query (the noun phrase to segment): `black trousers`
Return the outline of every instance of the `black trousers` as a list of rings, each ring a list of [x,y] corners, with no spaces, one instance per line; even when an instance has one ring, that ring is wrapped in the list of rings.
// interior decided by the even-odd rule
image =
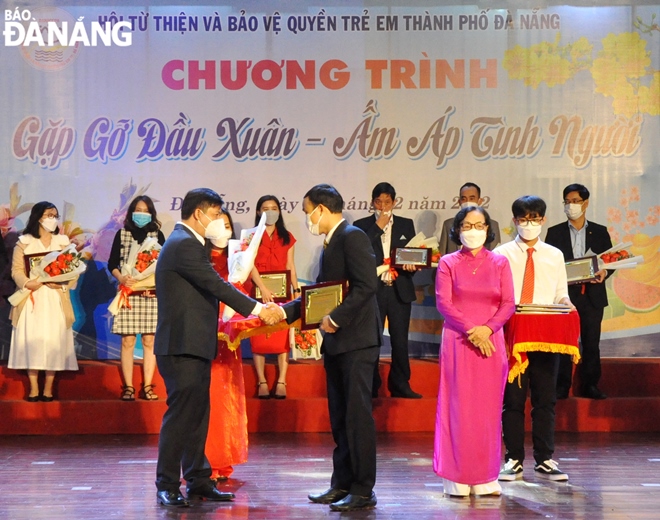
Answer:
[[[160,356],[156,356],[158,369],[164,381],[167,392],[167,410],[164,414],[159,437],[156,486],[158,490],[174,491],[179,490],[181,471],[189,489],[204,487],[210,485],[211,467],[205,455],[205,447],[209,423],[210,399],[209,394],[211,370],[211,361],[193,356]]]
[[[585,294],[571,295],[571,300],[578,311],[580,322],[581,361],[578,368],[581,383],[583,387],[598,385],[601,375],[600,351],[599,346],[604,309],[595,307]],[[557,383],[557,388],[561,390],[571,389],[572,381],[572,358],[568,355],[561,355]]]
[[[372,414],[372,389],[373,367],[379,355],[379,347],[370,347],[335,355],[324,354],[324,363],[326,374],[329,414],[333,437],[336,446],[333,452],[333,470],[331,481],[331,488],[346,490],[352,494],[369,497],[375,484],[376,474],[376,437],[375,424]]]
[[[388,320],[388,329],[390,336],[392,361],[388,378],[388,389],[392,392],[405,393],[410,387],[409,381],[411,376],[409,360],[408,339],[411,311],[411,303],[405,303],[401,301],[394,286],[388,286],[379,281],[379,288],[377,294],[377,300],[382,323],[384,324],[386,316]],[[373,387],[376,391],[382,383],[378,369],[378,360],[376,360]]]
[[[505,460],[512,459],[517,460],[522,463],[525,457],[524,450],[524,414],[528,388],[531,395],[532,413],[532,433],[534,457],[537,464],[552,458],[554,450],[556,383],[559,360],[559,354],[539,352],[528,352],[529,364],[524,374],[517,378],[511,383],[507,383],[505,388],[502,418],[503,434],[505,447]]]

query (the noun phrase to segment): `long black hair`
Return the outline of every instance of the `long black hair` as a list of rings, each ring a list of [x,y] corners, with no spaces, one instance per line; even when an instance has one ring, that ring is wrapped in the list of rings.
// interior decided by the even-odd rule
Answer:
[[[161,227],[161,223],[157,218],[157,213],[153,202],[151,198],[145,195],[141,195],[133,199],[129,205],[124,222],[124,227],[127,231],[134,232],[140,229],[150,232],[158,231]],[[140,228],[132,221],[132,216],[136,209],[137,204],[142,201],[147,205],[148,212],[150,213],[152,218],[150,222],[142,228]]]
[[[234,239],[236,238],[234,225],[232,216],[231,215],[227,210],[223,209],[222,214],[226,215],[228,219],[229,225],[230,223],[231,234],[230,239]]]
[[[268,201],[272,201],[277,204],[279,212],[279,217],[275,224],[276,230],[284,245],[288,245],[290,242],[290,235],[287,229],[286,229],[282,215],[280,201],[275,195],[265,195],[260,197],[256,204],[255,225],[258,225],[261,215],[261,206]]]
[[[53,203],[46,201],[42,201],[35,204],[34,205],[31,210],[27,225],[23,231],[23,234],[29,234],[36,238],[40,238],[40,225],[39,221],[43,216],[46,210],[53,209],[57,210],[57,207]],[[59,234],[59,225],[52,234]]]

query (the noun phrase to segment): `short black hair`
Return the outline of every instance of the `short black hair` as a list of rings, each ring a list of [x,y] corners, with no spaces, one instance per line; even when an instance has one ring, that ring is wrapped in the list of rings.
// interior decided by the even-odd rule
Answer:
[[[472,188],[476,189],[479,197],[481,197],[481,188],[476,184],[471,182],[467,182],[459,188],[459,193],[464,190],[462,189],[468,188]]]
[[[389,195],[393,202],[396,198],[396,192],[394,187],[389,183],[385,182],[381,182],[374,187],[372,191],[372,200],[377,199],[380,195],[385,194]]]
[[[495,234],[492,228],[490,216],[486,210],[481,207],[473,207],[475,206],[461,209],[456,215],[449,233],[449,237],[456,245],[462,245],[460,238],[460,228],[468,213],[475,211],[479,213],[484,217],[486,225],[488,226],[485,244],[491,243],[495,238]]]
[[[547,206],[544,200],[537,196],[529,195],[525,195],[515,200],[512,205],[513,218],[523,218],[529,216],[533,218],[541,218],[545,216]]]
[[[181,219],[186,220],[190,218],[196,209],[204,211],[210,207],[221,207],[224,202],[220,195],[214,191],[208,188],[198,188],[189,191],[185,196],[181,208]]]
[[[568,185],[564,188],[563,193],[563,199],[565,200],[567,195],[572,192],[578,192],[579,196],[584,200],[588,200],[590,195],[589,190],[583,185],[576,183]]]
[[[133,199],[129,205],[124,222],[124,228],[129,231],[135,231],[140,228],[132,221],[132,216],[136,209],[137,204],[141,201],[145,203],[147,206],[148,211],[152,218],[148,224],[142,228],[148,232],[154,232],[159,230],[161,226],[161,222],[157,218],[157,213],[152,199],[146,195],[142,195]]]
[[[58,208],[52,203],[47,201],[41,201],[35,204],[34,204],[31,210],[27,225],[23,231],[23,234],[28,234],[36,238],[40,238],[40,226],[39,222],[46,210]],[[59,225],[53,233],[54,234],[59,234]]]
[[[338,191],[332,186],[328,184],[318,184],[312,188],[304,195],[315,207],[322,204],[332,213],[342,213],[344,202],[342,197]]]

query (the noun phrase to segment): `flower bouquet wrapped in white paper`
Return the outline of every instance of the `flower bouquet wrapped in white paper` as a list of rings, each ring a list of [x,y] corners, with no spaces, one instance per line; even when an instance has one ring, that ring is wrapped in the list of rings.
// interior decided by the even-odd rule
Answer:
[[[157,260],[162,247],[158,242],[156,238],[148,237],[140,244],[134,242],[129,253],[127,261],[121,268],[122,275],[132,277],[136,282],[129,287],[124,285],[120,285],[116,296],[108,307],[110,313],[116,316],[121,308],[125,306],[130,308],[128,296],[135,291],[151,290],[155,288],[155,272]]]
[[[264,211],[261,216],[260,222],[256,227],[242,230],[240,240],[229,240],[228,249],[228,272],[229,270],[228,282],[237,285],[245,283],[253,269],[256,256],[262,237],[266,227],[266,214]],[[226,306],[223,313],[222,320],[226,322],[230,320],[234,315],[236,311],[230,307]]]
[[[600,269],[627,269],[634,268],[638,265],[644,262],[644,257],[631,254],[627,249],[631,247],[633,243],[630,242],[626,243],[621,243],[598,255],[598,264]]]
[[[83,273],[86,269],[86,265],[82,259],[82,254],[76,250],[75,244],[70,244],[61,251],[55,251],[48,253],[42,257],[39,262],[34,265],[30,271],[30,279],[45,283],[54,283],[71,281],[75,279]],[[13,294],[8,300],[11,305],[17,306],[28,297],[31,291],[28,289],[20,289]]]

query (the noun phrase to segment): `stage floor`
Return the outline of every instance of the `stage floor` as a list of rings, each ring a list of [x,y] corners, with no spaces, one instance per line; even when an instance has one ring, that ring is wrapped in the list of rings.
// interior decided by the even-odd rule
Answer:
[[[261,433],[250,435],[250,461],[236,468],[234,475],[222,488],[236,492],[236,501],[230,504],[196,503],[188,509],[170,510],[156,504],[154,480],[157,439],[156,435],[96,436],[5,436],[0,439],[0,519],[92,520],[129,519],[217,519],[228,518],[261,519],[311,519],[343,516],[325,506],[308,503],[306,493],[326,490],[330,479],[332,439],[329,433],[275,434]],[[498,518],[643,519],[659,518],[660,506],[660,434],[563,433],[557,435],[556,459],[569,475],[569,483],[554,483],[534,478],[530,445],[524,481],[504,483],[502,497],[456,499],[443,496],[441,480],[433,473],[431,464],[433,435],[429,433],[391,433],[379,435],[378,452],[377,509],[342,515],[362,519],[442,519],[447,518],[494,519]]]

